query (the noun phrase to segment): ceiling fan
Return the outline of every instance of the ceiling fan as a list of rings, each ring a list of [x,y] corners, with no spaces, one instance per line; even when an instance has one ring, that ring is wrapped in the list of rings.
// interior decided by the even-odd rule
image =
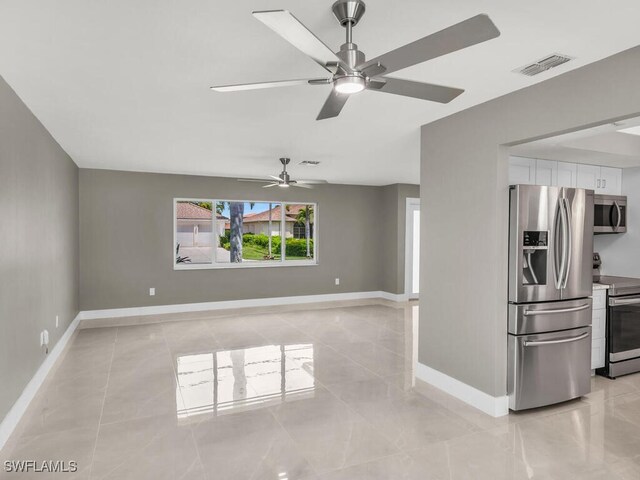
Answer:
[[[290,158],[282,157],[279,160],[283,166],[283,171],[277,176],[269,175],[269,179],[239,178],[238,181],[247,182],[268,183],[262,187],[264,188],[268,188],[276,186],[283,188],[287,188],[291,186],[305,188],[313,188],[312,184],[324,184],[329,183],[325,180],[292,180],[287,170],[287,166],[290,162]]]
[[[364,54],[352,40],[352,30],[365,13],[365,3],[361,0],[337,0],[331,8],[338,21],[346,30],[346,43],[335,53],[309,30],[287,10],[254,11],[252,15],[311,58],[331,74],[329,78],[297,79],[245,84],[213,86],[212,90],[220,92],[250,90],[306,84],[315,85],[332,85],[332,90],[315,120],[327,119],[338,116],[350,95],[366,89],[443,103],[448,103],[462,93],[463,89],[382,76],[491,39],[501,34],[487,15],[481,14],[403,46],[367,61]]]

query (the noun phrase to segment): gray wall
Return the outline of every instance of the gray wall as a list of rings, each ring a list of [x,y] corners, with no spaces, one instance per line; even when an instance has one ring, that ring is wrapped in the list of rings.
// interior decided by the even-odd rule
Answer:
[[[2,222],[0,234],[0,417],[1,421],[45,358],[45,353],[39,346],[40,331],[48,328],[50,335],[50,348],[54,346],[78,312],[78,168],[0,76],[0,218]],[[55,329],[55,315],[60,317],[60,327]]]
[[[406,198],[420,198],[419,185],[397,184],[381,187],[382,203],[381,210],[384,214],[385,225],[382,250],[386,258],[394,260],[381,263],[383,269],[380,274],[381,290],[400,294],[405,293],[405,247],[406,225]]]
[[[419,361],[493,396],[503,396],[506,391],[507,250],[508,226],[508,155],[505,146],[638,115],[640,111],[640,95],[635,95],[640,77],[640,47],[620,54],[466,110],[423,127],[421,142],[421,277]]]
[[[631,168],[623,170],[623,194],[628,196],[628,225],[626,233],[613,235],[596,235],[594,239],[594,250],[600,253],[603,261],[602,270],[603,274],[621,276],[640,277],[640,168]]]
[[[381,278],[389,271],[396,277],[398,265],[397,245],[383,242],[389,228],[397,236],[398,223],[389,218],[397,215],[398,191],[393,200],[393,215],[387,213],[383,187],[336,185],[321,185],[313,189],[263,190],[259,185],[223,178],[81,169],[80,174],[80,286],[81,310],[88,310],[285,296],[382,290]],[[173,201],[175,197],[317,202],[319,265],[306,267],[287,267],[173,271]],[[156,296],[150,297],[147,290],[156,287]],[[398,284],[384,285],[395,293]],[[336,286],[334,280],[340,277],[340,285]]]

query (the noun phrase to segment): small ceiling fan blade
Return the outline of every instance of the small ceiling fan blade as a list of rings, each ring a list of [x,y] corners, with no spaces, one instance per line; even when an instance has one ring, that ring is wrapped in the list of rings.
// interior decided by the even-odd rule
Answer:
[[[344,62],[325,44],[292,14],[286,10],[272,10],[270,11],[254,11],[253,16],[286,40],[298,49],[310,57],[321,66],[334,74],[338,65],[345,66]]]
[[[416,98],[441,103],[448,103],[464,92],[464,90],[450,87],[389,77],[381,77],[386,83],[379,88],[370,88],[371,90]]]
[[[339,115],[341,111],[349,97],[349,94],[341,94],[332,89],[321,110],[316,120],[320,120],[335,117]]]
[[[283,180],[279,177],[272,175],[268,175],[269,177],[277,182],[283,182]]]
[[[301,183],[297,181],[291,181],[290,184],[291,185],[295,187],[310,189],[314,188],[313,187],[313,186],[306,184]]]
[[[371,79],[367,82],[367,88],[370,89],[379,90],[383,88],[385,86],[386,82],[383,76],[379,78]]]
[[[296,180],[296,183],[301,184],[313,185],[316,184],[327,184],[329,183],[325,180]]]
[[[372,59],[357,67],[359,69],[365,69],[369,66],[379,63],[386,67],[386,73],[391,73],[443,55],[457,51],[499,36],[500,32],[491,20],[487,14],[480,14],[447,28]]]
[[[246,178],[238,178],[237,181],[244,182],[248,182],[265,183],[269,183],[273,181],[269,179],[264,179]]]
[[[375,76],[384,74],[386,71],[386,67],[379,63],[374,63],[376,64],[372,64],[361,70],[361,73],[370,78]]]
[[[270,183],[272,184],[265,185],[261,188],[268,188],[280,185],[277,183]]]
[[[224,92],[250,90],[273,88],[309,84],[315,84],[320,81],[323,84],[330,83],[331,79],[320,78],[322,79],[307,79],[287,80],[253,83],[230,85],[223,85],[210,87],[213,91]]]

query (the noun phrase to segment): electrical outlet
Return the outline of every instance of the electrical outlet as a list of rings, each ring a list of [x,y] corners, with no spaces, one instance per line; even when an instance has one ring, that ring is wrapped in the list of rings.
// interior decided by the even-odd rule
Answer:
[[[153,287],[149,289],[149,295],[151,296],[155,296],[155,287],[154,289]]]
[[[42,330],[44,331],[40,332],[40,346],[48,346],[49,342],[49,334],[48,330]]]
[[[55,324],[56,328],[59,328],[59,317],[60,316],[56,315]]]
[[[335,278],[335,285],[340,285],[340,280],[339,278]]]

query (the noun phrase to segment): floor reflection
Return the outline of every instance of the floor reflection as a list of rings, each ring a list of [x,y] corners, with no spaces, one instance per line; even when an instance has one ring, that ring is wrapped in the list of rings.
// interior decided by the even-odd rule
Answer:
[[[182,418],[205,414],[223,415],[234,411],[265,407],[288,400],[312,397],[315,388],[314,371],[314,348],[312,344],[282,344],[220,351],[208,353],[177,356],[176,366],[178,379],[176,391],[177,417]]]

